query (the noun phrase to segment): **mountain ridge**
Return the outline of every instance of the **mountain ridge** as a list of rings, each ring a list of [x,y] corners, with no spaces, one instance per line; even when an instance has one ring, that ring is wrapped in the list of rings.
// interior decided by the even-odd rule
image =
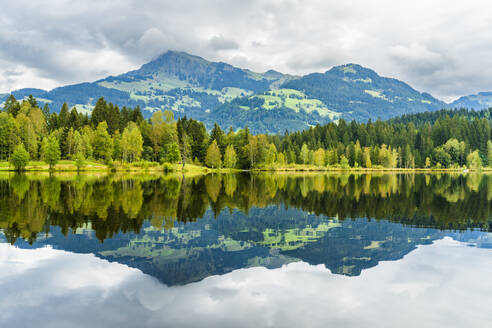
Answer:
[[[248,125],[254,133],[275,133],[303,129],[313,125],[327,123],[341,118],[351,120],[385,119],[400,115],[441,109],[449,105],[425,92],[419,92],[403,81],[378,75],[374,70],[352,63],[333,67],[322,73],[313,73],[302,76],[289,75],[271,69],[261,73],[239,68],[224,62],[213,62],[185,52],[169,50],[139,68],[116,76],[111,76],[95,81],[63,86],[47,91],[39,89],[22,89],[11,92],[18,98],[23,98],[32,93],[41,103],[48,103],[53,111],[59,111],[64,101],[71,107],[75,106],[80,111],[89,113],[100,96],[121,107],[141,107],[145,116],[150,117],[154,111],[169,109],[178,117],[186,115],[202,121],[210,129],[216,121],[225,128],[231,126],[235,129]],[[4,101],[8,94],[0,95],[0,102]]]
[[[463,96],[452,102],[448,105],[452,108],[467,108],[471,109],[480,110],[492,107],[492,90],[487,92],[479,92],[476,94],[474,94]]]

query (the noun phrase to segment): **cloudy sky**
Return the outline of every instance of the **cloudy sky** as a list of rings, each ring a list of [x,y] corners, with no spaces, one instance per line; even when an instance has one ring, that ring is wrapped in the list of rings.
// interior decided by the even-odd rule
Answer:
[[[302,74],[317,71],[323,72],[332,66],[352,62],[372,68],[382,75],[402,79],[421,91],[427,91],[445,100],[451,100],[461,95],[492,90],[492,4],[485,0],[423,0],[405,1],[383,0],[189,0],[118,0],[36,0],[1,0],[0,27],[0,92],[26,87],[50,88],[71,83],[95,80],[111,74],[118,74],[136,68],[169,49],[186,51],[213,60],[219,60],[257,71],[264,71],[271,68],[287,73]]]

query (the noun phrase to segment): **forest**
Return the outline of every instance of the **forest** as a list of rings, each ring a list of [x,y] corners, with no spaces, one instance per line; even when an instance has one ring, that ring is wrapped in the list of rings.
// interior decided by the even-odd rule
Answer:
[[[20,102],[11,94],[0,111],[0,161],[7,162],[19,170],[24,169],[30,161],[44,161],[51,169],[61,160],[72,160],[80,167],[88,160],[100,162],[110,166],[116,163],[134,164],[143,162],[164,164],[195,164],[212,168],[263,169],[312,166],[322,168],[364,168],[368,169],[387,168],[463,168],[478,169],[492,165],[491,109],[479,112],[466,110],[445,110],[408,115],[386,121],[348,122],[341,120],[323,125],[316,125],[306,130],[273,135],[259,134],[254,136],[246,126],[237,130],[221,128],[217,123],[209,133],[203,123],[191,118],[183,117],[176,120],[171,110],[153,112],[152,118],[144,119],[140,108],[121,108],[100,98],[89,115],[63,104],[59,112],[51,111],[47,103],[42,109],[35,98],[30,96]]]

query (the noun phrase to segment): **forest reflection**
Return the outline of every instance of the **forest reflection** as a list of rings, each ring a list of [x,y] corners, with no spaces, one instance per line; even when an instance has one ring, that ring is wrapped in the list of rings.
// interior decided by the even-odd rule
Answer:
[[[14,243],[19,237],[32,243],[40,233],[49,232],[50,226],[58,226],[64,234],[89,225],[101,242],[120,232],[139,232],[146,219],[156,228],[172,229],[176,221],[187,222],[202,218],[210,208],[216,216],[222,211],[236,209],[247,214],[251,208],[279,205],[342,220],[353,218],[383,219],[411,226],[455,230],[474,228],[490,232],[492,189],[492,176],[483,174],[456,175],[448,174],[305,174],[301,175],[264,173],[266,174],[214,174],[192,177],[170,175],[164,176],[139,175],[102,177],[87,175],[71,177],[15,175],[0,178],[0,226],[9,242]]]

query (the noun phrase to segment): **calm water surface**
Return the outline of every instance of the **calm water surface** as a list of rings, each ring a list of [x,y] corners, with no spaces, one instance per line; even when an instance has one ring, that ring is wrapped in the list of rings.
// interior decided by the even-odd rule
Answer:
[[[256,175],[239,174],[193,177],[171,176],[57,176],[30,175],[0,176],[0,327],[436,327],[487,327],[491,325],[492,283],[492,175],[401,175],[393,174],[371,175],[311,174],[299,175],[267,174]]]

